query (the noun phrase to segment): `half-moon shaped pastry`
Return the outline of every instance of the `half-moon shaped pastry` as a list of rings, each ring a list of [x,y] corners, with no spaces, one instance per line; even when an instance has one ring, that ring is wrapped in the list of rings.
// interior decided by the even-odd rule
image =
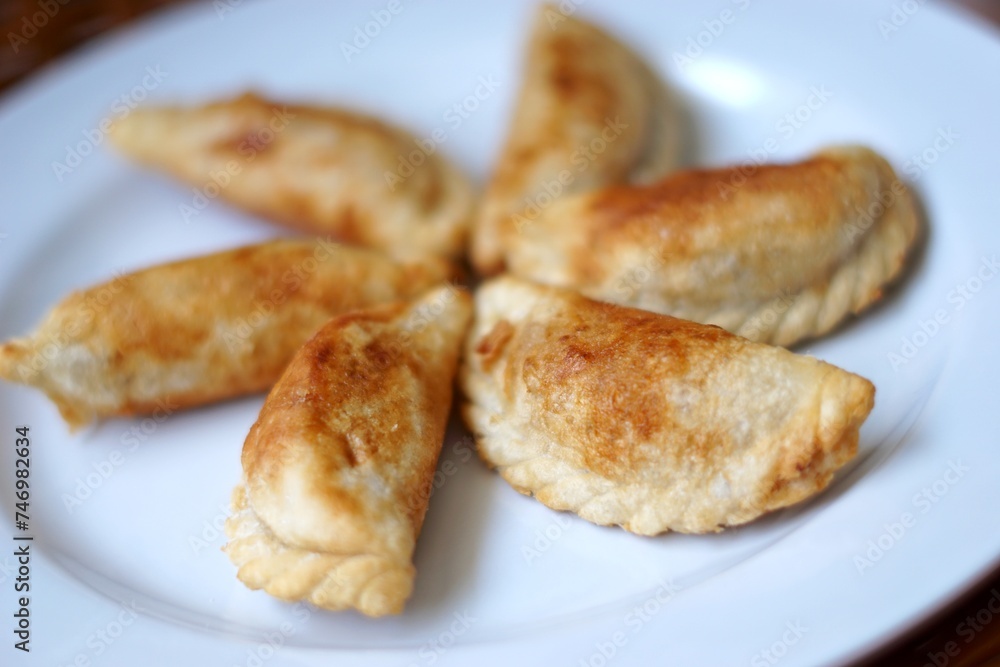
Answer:
[[[452,268],[446,260],[434,258],[398,263],[378,252],[317,241],[281,240],[152,267],[70,295],[49,313],[34,334],[0,345],[0,378],[41,388],[56,405],[73,430],[99,418],[174,410],[268,389],[277,380],[296,350],[332,316],[353,309],[413,296],[451,277]]]
[[[616,183],[650,181],[675,168],[681,153],[679,118],[672,96],[644,62],[624,45],[595,26],[568,15],[554,5],[540,6],[528,45],[521,89],[508,135],[490,181],[473,228],[471,256],[475,269],[487,276],[503,269],[505,235],[518,233],[536,219],[554,199]]]
[[[873,407],[874,387],[865,379],[815,359],[740,338],[720,328],[592,300],[571,291],[503,277],[486,284],[476,293],[474,325],[469,335],[460,380],[467,401],[463,415],[475,435],[481,457],[518,491],[533,495],[550,508],[573,511],[593,523],[620,526],[636,534],[653,535],[669,530],[697,534],[748,522],[765,513],[800,502],[825,488],[836,471],[855,455],[860,426]]]
[[[883,158],[866,147],[843,147],[823,151],[811,158],[794,164],[677,172],[653,185],[611,188],[560,200],[544,211],[537,221],[509,239],[507,261],[512,273],[538,282],[574,288],[593,298],[647,309],[705,323],[716,324],[755,341],[786,345],[827,333],[850,314],[857,313],[879,299],[886,284],[899,275],[919,232],[918,218],[910,192]]]
[[[193,108],[167,107],[138,109],[116,123],[110,136],[122,151],[143,163],[164,170],[193,186],[191,201],[180,205],[181,216],[189,223],[210,200],[217,197],[282,224],[315,234],[389,251],[459,256],[465,249],[475,196],[469,181],[437,151],[424,151],[411,134],[367,116],[339,109],[281,105],[248,93],[240,97]]]
[[[343,315],[324,326],[297,354],[268,397],[243,446],[242,461],[244,475],[233,496],[234,514],[226,521],[227,551],[243,583],[284,600],[304,600],[328,610],[354,608],[371,617],[400,613],[411,592],[415,573],[412,557],[426,511],[451,403],[453,383],[463,340],[471,315],[471,301],[467,294],[445,286],[412,303],[398,303]]]

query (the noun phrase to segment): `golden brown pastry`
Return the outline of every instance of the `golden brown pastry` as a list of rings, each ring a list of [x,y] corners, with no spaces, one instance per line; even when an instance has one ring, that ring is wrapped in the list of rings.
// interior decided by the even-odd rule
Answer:
[[[244,478],[233,494],[234,513],[225,526],[229,541],[225,548],[246,585],[285,600],[304,600],[332,611],[353,607],[370,616],[400,613],[411,592],[415,573],[411,558],[424,518],[450,407],[456,366],[471,313],[471,301],[466,293],[444,286],[411,303],[398,303],[342,315],[325,326],[299,351],[269,395],[244,444],[242,459]]]
[[[572,287],[593,298],[643,308],[722,327],[756,341],[787,345],[828,332],[851,313],[857,313],[881,297],[883,288],[900,273],[918,234],[918,220],[911,194],[884,159],[866,147],[841,147],[823,151],[809,159],[795,164],[688,171],[669,176],[655,184],[641,187],[614,187],[558,201],[542,213],[538,221],[509,237],[507,263],[512,273],[542,283]]]
[[[681,134],[673,99],[660,81],[634,53],[599,28],[560,11],[555,5],[543,5],[538,11],[526,55],[522,86],[508,135],[474,224],[471,255],[476,270],[488,276],[503,269],[503,244],[506,235],[530,224],[554,199],[615,183],[651,181],[674,168],[679,159]]]
[[[0,345],[0,378],[40,388],[50,397],[72,429],[101,418],[183,408],[268,389],[277,379],[299,346],[333,315],[361,307],[413,296],[451,277],[452,266],[438,258],[398,263],[379,253],[325,242],[281,240],[157,266],[70,295],[52,310],[33,334]]]
[[[169,172],[193,186],[191,202],[181,205],[181,216],[189,222],[215,197],[299,230],[398,253],[432,253],[458,257],[465,248],[474,201],[472,186],[436,149],[428,156],[409,133],[363,115],[337,109],[281,105],[248,93],[240,97],[195,108],[167,107],[137,109],[116,124],[111,134],[115,144],[134,159]]]
[[[815,359],[746,340],[715,327],[592,300],[571,291],[503,277],[485,284],[476,294],[474,323],[468,337],[460,382],[467,400],[463,415],[476,436],[480,456],[518,490],[555,509],[572,511],[597,524],[618,525],[637,534],[651,535],[670,530],[697,534],[747,522],[765,513],[804,500],[826,487],[835,471],[855,455],[860,426],[873,407],[874,387],[867,380]]]

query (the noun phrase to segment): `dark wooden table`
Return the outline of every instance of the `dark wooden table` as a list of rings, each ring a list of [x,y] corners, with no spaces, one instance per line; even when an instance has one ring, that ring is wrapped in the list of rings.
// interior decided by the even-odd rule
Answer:
[[[3,55],[0,59],[0,91],[40,66],[94,36],[160,5],[177,4],[175,0],[51,0],[45,5],[59,11],[45,12],[45,17],[35,16],[44,9],[38,0],[0,0],[0,35],[4,35]],[[894,667],[1000,667],[1000,567],[957,602],[903,638],[861,662],[860,665],[888,665]],[[1000,0],[949,0],[966,8],[971,14],[1000,28]],[[41,26],[33,35],[26,21]],[[11,34],[29,37],[23,41],[9,38]]]

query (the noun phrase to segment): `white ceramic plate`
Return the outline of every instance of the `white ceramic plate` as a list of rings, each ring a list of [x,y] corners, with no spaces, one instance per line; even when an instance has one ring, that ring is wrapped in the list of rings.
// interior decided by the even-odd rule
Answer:
[[[482,466],[457,427],[449,433],[442,472],[416,557],[420,578],[405,615],[379,620],[282,604],[240,585],[219,546],[229,494],[239,475],[238,450],[263,398],[255,397],[154,420],[116,420],[71,437],[48,402],[35,390],[0,386],[0,554],[12,554],[15,425],[31,426],[31,655],[13,649],[15,558],[0,556],[0,608],[3,664],[97,664],[314,665],[549,664],[834,664],[862,655],[938,609],[996,563],[1000,552],[996,385],[1000,367],[994,339],[1000,323],[1000,284],[990,263],[1000,250],[1000,189],[996,187],[1000,46],[994,36],[931,4],[858,1],[830,3],[732,1],[599,3],[593,0],[577,10],[633,43],[681,93],[689,111],[696,163],[795,158],[833,141],[867,142],[886,154],[918,191],[930,221],[929,244],[909,277],[885,304],[806,351],[873,379],[879,392],[856,462],[817,500],[721,535],[641,538],[558,514],[520,496]],[[221,0],[168,12],[130,28],[37,76],[6,97],[0,108],[0,336],[25,333],[67,292],[148,264],[266,238],[280,231],[214,201],[186,222],[179,207],[192,204],[192,190],[136,168],[107,151],[100,124],[145,101],[199,101],[256,88],[278,98],[346,105],[383,115],[428,138],[440,127],[447,139],[438,147],[483,180],[502,137],[515,92],[530,3],[256,3]]]

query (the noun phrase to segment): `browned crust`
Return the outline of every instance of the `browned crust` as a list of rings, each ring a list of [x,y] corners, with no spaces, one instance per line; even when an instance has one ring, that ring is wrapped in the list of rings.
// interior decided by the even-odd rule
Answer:
[[[143,163],[164,170],[200,190],[207,191],[235,205],[292,228],[400,254],[415,252],[459,256],[465,246],[474,203],[472,186],[438,151],[424,156],[412,172],[401,175],[401,166],[416,148],[412,134],[364,114],[333,108],[280,104],[249,92],[241,96],[196,107],[154,107],[138,109],[114,125],[111,137],[121,150]],[[226,181],[217,188],[218,177]]]
[[[0,377],[44,389],[73,428],[95,419],[181,409],[270,388],[280,375],[298,347],[334,314],[415,295],[451,277],[454,269],[444,260],[430,259],[398,263],[378,253],[321,241],[280,240],[156,266],[72,294],[55,307],[33,335],[0,346]]]
[[[640,310],[593,301],[573,292],[501,277],[478,291],[476,321],[468,339],[461,383],[469,402],[464,411],[484,459],[517,489],[554,508],[571,510],[596,523],[616,524],[639,534],[654,534],[667,530],[705,532],[748,521],[765,513],[800,501],[824,489],[837,469],[855,455],[859,428],[873,407],[874,388],[869,381],[825,363],[778,348],[752,343],[721,329]]]
[[[759,341],[786,345],[828,332],[848,315],[865,309],[900,272],[920,233],[919,220],[911,193],[883,157],[865,147],[848,146],[828,149],[797,163],[681,171],[647,186],[615,186],[558,201],[521,234],[511,238],[507,261],[512,272],[522,277],[579,290],[592,297],[720,325]]]
[[[504,147],[498,159],[473,228],[470,260],[480,274],[493,275],[503,270],[505,239],[538,202],[546,203],[556,198],[610,184],[661,175],[674,166],[679,148],[671,98],[641,59],[608,33],[574,16],[567,16],[552,4],[539,7],[526,53],[522,86]],[[600,142],[598,152],[589,149],[594,141]],[[610,126],[615,130],[605,138],[601,136]]]
[[[245,582],[287,599],[305,599],[333,610],[353,606],[372,616],[399,612],[412,587],[412,553],[424,519],[451,404],[453,382],[464,335],[471,315],[471,299],[466,292],[445,287],[432,290],[416,301],[390,304],[337,316],[323,327],[300,349],[270,393],[245,442],[242,454],[248,512],[230,525],[231,543],[227,548]],[[326,576],[342,567],[344,560],[360,562],[352,576]],[[299,570],[317,559],[329,565],[301,577]],[[379,591],[377,604],[365,596],[374,587]],[[235,503],[244,502],[238,488]]]

